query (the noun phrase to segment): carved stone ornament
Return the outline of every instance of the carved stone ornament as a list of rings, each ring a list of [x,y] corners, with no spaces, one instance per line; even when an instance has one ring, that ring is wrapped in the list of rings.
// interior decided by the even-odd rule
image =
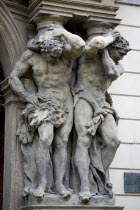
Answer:
[[[24,185],[23,196],[26,197],[31,195],[33,200],[36,197],[45,198],[45,196],[61,196],[64,198],[79,196],[79,202],[87,203],[94,199],[95,196],[101,196],[102,200],[113,197],[112,186],[109,180],[108,171],[110,165],[120,144],[117,132],[118,115],[112,106],[112,100],[107,91],[113,81],[123,74],[124,70],[119,61],[129,50],[129,43],[116,31],[110,29],[107,33],[101,36],[91,37],[86,42],[80,37],[67,31],[64,27],[58,24],[49,24],[39,31],[35,38],[29,41],[26,49],[16,63],[9,79],[10,86],[15,93],[22,98],[25,104],[25,109],[21,112],[20,121],[17,130],[17,135],[20,142],[23,155],[24,177]],[[75,59],[77,59],[77,66],[75,67]],[[71,76],[74,70],[73,76]]]

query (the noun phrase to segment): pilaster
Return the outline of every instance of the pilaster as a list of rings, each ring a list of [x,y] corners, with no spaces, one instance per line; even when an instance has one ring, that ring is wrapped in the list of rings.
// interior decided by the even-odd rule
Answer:
[[[4,176],[3,203],[3,210],[19,210],[19,207],[23,204],[23,200],[21,196],[21,194],[23,187],[23,180],[22,161],[21,157],[20,146],[18,141],[16,137],[16,132],[19,115],[20,111],[24,106],[19,100],[13,93],[8,83],[8,78],[1,83],[1,90],[3,93],[5,100],[4,109],[5,107],[5,128],[4,149]]]

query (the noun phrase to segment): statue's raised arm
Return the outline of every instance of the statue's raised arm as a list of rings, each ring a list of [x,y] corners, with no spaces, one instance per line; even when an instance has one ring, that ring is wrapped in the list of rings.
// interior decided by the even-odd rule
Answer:
[[[83,53],[85,44],[84,40],[80,37],[76,35],[71,33],[64,29],[56,29],[55,31],[54,29],[53,36],[55,38],[63,37],[70,46],[67,48],[66,46],[66,51],[69,55],[72,58],[76,58],[78,57]]]
[[[85,46],[85,42],[82,38],[77,35],[73,34],[69,32],[61,26],[53,25],[55,24],[50,24],[47,28],[38,33],[34,40],[31,41],[28,45],[29,49],[31,49],[35,51],[39,51],[43,46],[46,47],[50,45],[50,41],[53,40],[55,41],[58,40],[62,43],[63,43],[63,56],[65,56],[65,58],[70,59],[76,58],[82,55]],[[57,42],[56,43],[57,45]]]
[[[87,41],[85,48],[86,53],[90,56],[94,56],[99,52],[97,51],[105,48],[109,45],[114,42],[119,33],[118,32],[111,29],[110,29],[107,34],[100,36],[95,37]]]

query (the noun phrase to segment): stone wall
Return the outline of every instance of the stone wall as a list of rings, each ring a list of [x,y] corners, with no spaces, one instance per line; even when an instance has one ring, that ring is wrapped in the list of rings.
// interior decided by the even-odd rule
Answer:
[[[121,23],[116,29],[120,31],[123,36],[130,42],[130,48],[132,49],[124,59],[122,63],[125,69],[125,73],[116,81],[113,84],[110,89],[110,93],[112,94],[114,105],[119,114],[120,118],[119,127],[119,135],[122,142],[117,152],[117,154],[111,166],[110,170],[110,174],[111,180],[114,185],[114,190],[117,196],[117,205],[121,205],[125,206],[125,210],[140,210],[140,194],[130,193],[124,193],[124,172],[131,172],[140,173],[140,125],[140,113],[139,109],[140,105],[140,70],[139,66],[140,50],[140,39],[139,41],[140,33],[140,6],[134,4],[120,3],[116,5],[120,7],[117,13],[117,18],[122,19]],[[133,1],[132,3],[137,3]]]

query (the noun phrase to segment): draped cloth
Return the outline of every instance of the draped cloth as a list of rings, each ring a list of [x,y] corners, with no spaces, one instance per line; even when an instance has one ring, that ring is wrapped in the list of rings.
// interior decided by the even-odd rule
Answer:
[[[39,103],[39,105],[37,106],[30,103],[26,105],[25,109],[21,112],[21,115],[17,131],[17,135],[21,143],[21,150],[23,155],[24,163],[23,161],[24,173],[24,183],[25,187],[27,186],[30,188],[36,188],[38,184],[38,178],[37,159],[37,154],[36,152],[38,148],[39,142],[39,138],[38,129],[37,129],[42,123],[46,123],[49,122],[53,124],[56,129],[65,123],[67,117],[68,111],[67,107],[60,101],[58,99],[49,97],[38,97]],[[50,192],[54,186],[53,173],[53,157],[52,146],[50,147],[49,156],[49,163],[47,167],[47,191]]]
[[[80,99],[82,99],[86,101],[92,106],[93,110],[93,118],[90,123],[89,121],[86,126],[87,130],[87,133],[91,135],[92,139],[90,147],[88,152],[90,160],[89,174],[90,188],[92,194],[94,195],[99,194],[104,195],[108,195],[111,197],[113,197],[112,189],[112,185],[109,181],[108,172],[105,172],[103,165],[102,156],[102,150],[105,146],[104,141],[99,135],[96,131],[97,131],[98,127],[102,121],[101,117],[100,115],[94,116],[94,109],[92,105],[96,103],[97,103],[100,108],[105,110],[108,113],[113,115],[116,120],[116,112],[106,100],[105,94],[104,93],[103,95],[99,89],[98,92],[98,97],[96,97],[96,92],[97,92],[95,87],[91,88],[87,87],[82,88],[76,87],[77,88],[73,89],[75,107],[76,105]],[[74,160],[75,151],[76,145],[77,137],[78,136],[74,137],[73,155],[72,162],[73,176],[75,176],[72,180],[72,187],[77,193],[79,190],[80,178],[79,176],[73,160]]]

